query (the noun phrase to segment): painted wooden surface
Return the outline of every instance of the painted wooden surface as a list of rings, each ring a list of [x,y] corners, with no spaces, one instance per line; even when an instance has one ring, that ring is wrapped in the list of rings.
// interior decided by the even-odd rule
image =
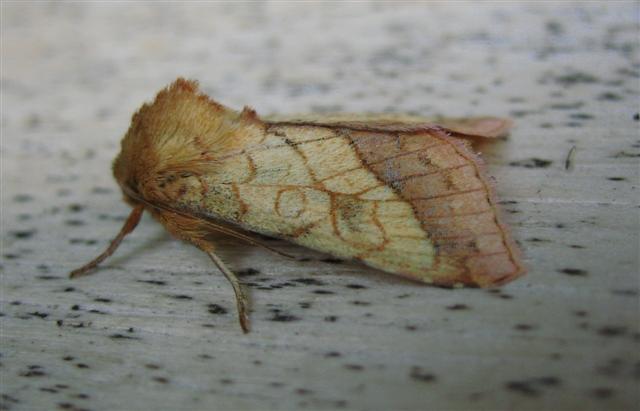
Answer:
[[[638,2],[567,3],[560,6],[513,2],[488,5],[461,3],[333,4],[297,5],[290,3],[161,5],[18,3],[2,2],[2,214],[0,408],[12,410],[217,409],[455,409],[635,409],[639,408],[640,348],[638,277],[640,241],[639,160],[640,156]],[[218,240],[221,255],[251,289],[253,331],[243,336],[235,319],[233,291],[203,253],[166,235],[158,224],[147,218],[95,275],[71,282],[65,275],[105,248],[129,212],[110,174],[110,164],[133,111],[179,75],[200,79],[202,88],[222,103],[238,109],[248,103],[261,114],[329,111],[508,116],[517,122],[510,138],[479,148],[485,156],[514,235],[523,248],[530,274],[497,290],[448,290],[419,285],[278,241],[268,244],[309,261],[291,261],[223,237]]]

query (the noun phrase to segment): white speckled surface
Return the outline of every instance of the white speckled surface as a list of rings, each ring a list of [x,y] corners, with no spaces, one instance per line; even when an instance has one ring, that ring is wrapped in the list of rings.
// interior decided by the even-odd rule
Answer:
[[[638,2],[528,3],[337,3],[165,4],[2,2],[1,137],[2,168],[0,410],[172,410],[353,409],[357,410],[430,409],[632,410],[640,407],[639,252],[640,72]],[[110,164],[133,111],[179,75],[199,79],[203,89],[224,104],[238,109],[247,103],[263,114],[314,111],[375,111],[423,114],[510,116],[517,124],[509,139],[482,148],[516,238],[522,246],[531,273],[498,291],[436,289],[402,281],[356,264],[327,262],[325,256],[274,240],[271,245],[312,261],[299,263],[220,237],[220,253],[251,287],[254,304],[252,333],[243,336],[235,320],[233,292],[203,253],[170,237],[148,217],[97,274],[72,282],[65,275],[104,248],[128,213],[110,173]],[[575,146],[574,166],[565,170],[566,154]]]

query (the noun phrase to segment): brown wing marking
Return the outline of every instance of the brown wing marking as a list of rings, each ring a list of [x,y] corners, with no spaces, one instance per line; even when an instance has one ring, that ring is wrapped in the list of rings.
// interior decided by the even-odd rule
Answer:
[[[391,187],[406,201],[410,203],[417,218],[437,250],[434,270],[424,274],[425,278],[433,276],[434,283],[453,286],[457,283],[485,286],[501,283],[513,279],[524,272],[516,247],[500,220],[492,188],[482,170],[480,161],[466,146],[439,129],[435,128],[409,133],[352,130],[348,135],[362,160],[377,177]]]

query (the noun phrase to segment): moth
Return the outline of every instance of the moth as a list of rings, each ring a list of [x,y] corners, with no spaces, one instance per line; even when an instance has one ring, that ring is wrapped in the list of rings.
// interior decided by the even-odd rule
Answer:
[[[238,113],[200,93],[196,82],[179,78],[136,112],[121,144],[121,150],[113,164],[113,172],[127,203],[134,207],[122,228],[104,252],[88,264],[71,272],[70,277],[84,276],[115,251],[124,237],[134,229],[146,210],[173,235],[202,249],[230,282],[235,293],[239,321],[244,333],[249,331],[248,300],[239,280],[217,255],[210,235],[217,231],[254,244],[259,244],[249,232],[283,239],[345,259],[353,259],[389,273],[430,284],[451,287],[500,285],[525,273],[518,249],[500,217],[492,184],[484,170],[483,163],[465,139],[505,136],[510,121],[494,118],[446,119],[429,120],[407,116],[364,116],[344,115],[262,119],[248,106]]]

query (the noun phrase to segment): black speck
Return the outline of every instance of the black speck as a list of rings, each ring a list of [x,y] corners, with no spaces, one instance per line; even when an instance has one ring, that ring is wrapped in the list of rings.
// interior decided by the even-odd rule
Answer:
[[[321,289],[316,289],[318,290],[314,290],[313,293],[316,294],[324,295],[335,294],[333,291]]]
[[[624,100],[622,96],[616,93],[610,92],[605,92],[598,95],[597,99],[601,101],[617,101]]]
[[[162,384],[166,384],[169,383],[169,379],[165,377],[157,376],[155,377],[153,377],[152,380]]]
[[[140,338],[138,337],[131,336],[118,333],[116,333],[111,335],[108,337],[115,340],[121,339],[132,340],[140,340]]]
[[[261,273],[258,269],[252,268],[249,268],[235,272],[238,277],[246,277],[253,276],[257,275]]]
[[[69,219],[65,221],[65,224],[69,226],[81,226],[85,224],[86,223],[82,220],[74,219]]]
[[[29,313],[29,315],[38,317],[42,319],[46,318],[50,315],[48,313],[44,313],[36,311],[37,312],[33,312]]]
[[[352,289],[366,289],[367,287],[363,285],[353,283],[355,284],[347,284],[346,287]]]
[[[326,316],[324,317],[324,321],[329,322],[335,322],[339,319],[337,318],[339,317],[331,315],[333,316]]]
[[[634,297],[638,296],[638,290],[632,289],[622,289],[620,290],[612,290],[611,292],[615,295],[621,296]]]
[[[578,84],[591,84],[596,83],[600,80],[595,76],[585,72],[576,71],[561,75],[555,78],[556,83],[566,87],[571,86]]]
[[[136,282],[149,284],[163,286],[167,285],[167,283],[166,281],[154,280],[135,280],[138,281]]]
[[[561,385],[561,381],[559,378],[552,376],[544,376],[546,377],[541,377],[536,379],[536,381],[540,383],[542,385],[550,387],[553,387]]]
[[[212,304],[208,304],[207,308],[209,313],[219,315],[225,314],[227,313],[227,309],[217,304],[213,303]]]
[[[279,322],[291,322],[299,320],[299,318],[293,315],[285,313],[283,313],[278,310],[278,311],[274,312],[273,316],[269,319],[272,321]]]
[[[588,274],[587,271],[581,269],[571,268],[565,268],[558,271],[562,273],[571,276],[585,276]]]
[[[361,371],[365,368],[361,365],[357,364],[346,364],[343,366],[347,369],[354,371]]]
[[[300,301],[299,306],[304,309],[308,309],[311,308],[312,304],[309,302],[301,302]]]
[[[614,396],[615,392],[613,389],[605,387],[599,387],[591,390],[590,391],[590,395],[595,398],[600,399],[606,399],[610,398]]]
[[[536,113],[534,111],[524,110],[511,110],[509,114],[513,117],[520,118],[524,117],[528,115]]]
[[[506,388],[511,391],[513,391],[526,396],[533,397],[538,396],[539,392],[532,386],[530,382],[524,381],[510,381],[505,384]]]
[[[437,378],[434,374],[426,372],[421,369],[421,367],[414,366],[413,368],[412,366],[410,373],[410,377],[415,380],[425,382],[435,382]]]
[[[325,283],[317,279],[313,278],[298,278],[292,280],[293,282],[307,285],[311,285],[320,286],[325,285]]]
[[[65,361],[72,361],[76,358],[72,356],[66,356],[62,358]]]
[[[76,367],[81,369],[85,369],[90,368],[87,364],[82,363],[78,363],[77,365],[76,363]]]
[[[580,120],[584,120],[593,119],[594,117],[593,115],[586,113],[574,113],[569,115],[570,118]]]
[[[48,281],[55,280],[59,280],[63,278],[61,277],[49,275],[41,275],[36,277],[37,279],[42,280]]]
[[[573,103],[556,103],[549,106],[549,108],[556,110],[573,110],[581,108],[584,104],[583,102],[575,102]]]
[[[111,299],[98,297],[94,299],[95,302],[110,303],[113,301]]]
[[[563,26],[560,22],[553,20],[546,22],[545,27],[549,34],[557,36],[561,35],[565,33],[565,30]]]
[[[107,312],[96,309],[91,309],[87,312],[91,313],[105,315],[103,314],[107,314]]]
[[[35,229],[31,229],[29,230],[23,230],[13,231],[9,233],[15,238],[18,239],[28,239],[32,237],[37,231]]]
[[[194,298],[188,295],[184,295],[180,294],[178,295],[171,295],[171,299],[172,298],[179,300],[191,300]]]
[[[71,238],[69,241],[70,244],[76,244],[93,245],[97,243],[97,240],[93,239],[72,238]]]
[[[467,310],[470,308],[465,304],[455,304],[445,307],[449,310],[459,311],[460,310]]]
[[[517,324],[513,327],[517,330],[522,331],[529,331],[535,329],[535,327],[531,325],[527,324]]]
[[[640,113],[635,113],[633,117],[633,120],[638,121],[640,121]]]
[[[545,168],[549,167],[553,161],[536,158],[531,158],[529,159],[521,160],[508,163],[511,166],[517,167],[532,168]]]
[[[27,378],[36,377],[43,377],[48,375],[47,373],[40,369],[42,367],[35,368],[29,367],[29,370],[21,373],[19,375],[23,377],[29,377]]]
[[[627,332],[627,328],[622,326],[605,326],[598,329],[598,334],[602,336],[609,337],[615,337],[620,336],[626,333]]]
[[[355,300],[350,302],[352,303],[351,304],[359,306],[370,306],[371,304],[371,303],[366,301]]]
[[[548,239],[536,238],[538,237],[534,237],[526,240],[526,241],[536,243],[547,243],[552,241]]]
[[[324,354],[325,359],[326,358],[337,358],[342,356],[342,354],[336,351],[331,351]]]
[[[320,261],[331,264],[340,264],[344,262],[343,260],[337,258],[329,257],[327,258],[321,259]]]
[[[1,394],[0,397],[3,400],[7,402],[13,403],[16,404],[21,402],[18,399],[11,396],[7,394]],[[0,406],[3,406],[5,404],[0,404]],[[5,409],[9,409],[7,406]]]
[[[85,206],[81,204],[75,203],[68,205],[68,211],[73,212],[80,212],[84,210],[85,208]]]
[[[76,311],[80,310],[80,306],[76,304],[77,305],[73,305],[71,308],[71,310]]]
[[[624,177],[607,177],[607,180],[612,181],[626,181],[626,178]]]

